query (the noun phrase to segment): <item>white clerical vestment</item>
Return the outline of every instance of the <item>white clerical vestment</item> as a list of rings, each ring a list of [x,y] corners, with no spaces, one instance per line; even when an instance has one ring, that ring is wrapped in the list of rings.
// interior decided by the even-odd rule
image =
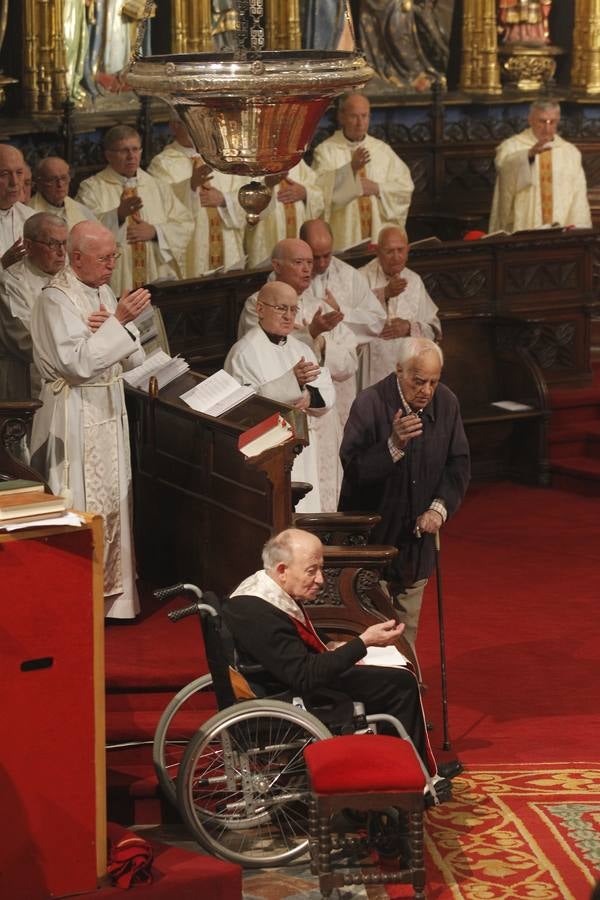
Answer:
[[[312,165],[324,194],[325,210],[324,218],[331,226],[334,237],[334,250],[339,251],[356,245],[366,240],[376,241],[380,231],[386,224],[404,227],[414,187],[409,168],[386,143],[369,135],[361,142],[351,142],[346,139],[342,131],[338,130],[315,148]],[[351,160],[354,151],[363,145],[370,153],[370,159],[363,171],[365,176],[379,185],[379,196],[370,196],[370,228],[368,234],[362,233],[359,200],[362,196],[361,174],[352,171]]]
[[[529,162],[528,153],[537,140],[532,130],[528,129],[502,142],[496,150],[495,163],[497,174],[489,227],[489,232],[501,230],[509,232],[537,228],[544,224],[540,180],[540,154],[536,154],[533,163]],[[591,227],[591,217],[587,193],[587,185],[581,161],[581,153],[575,146],[556,135],[550,144],[551,164],[552,222],[564,226]]]
[[[305,330],[313,317],[304,311],[304,298],[310,299],[313,312],[319,304],[324,312],[330,310],[324,300],[327,290],[331,293],[344,314],[344,323],[355,335],[360,343],[378,335],[385,324],[386,316],[381,304],[370,288],[365,276],[354,267],[333,256],[325,273],[313,276],[311,283],[307,289],[298,299],[299,310],[296,316],[294,336],[311,344],[312,340]],[[258,324],[256,309],[257,291],[246,300],[238,323],[238,338],[242,337],[248,330]],[[275,280],[275,275],[271,272],[268,281]]]
[[[299,387],[293,368],[302,357],[307,361],[318,362],[310,347],[290,335],[286,338],[284,343],[273,343],[260,326],[256,326],[232,347],[223,367],[242,384],[251,385],[256,388],[258,394],[292,406],[303,398],[303,390]],[[321,512],[321,486],[318,473],[319,437],[315,425],[318,418],[331,417],[331,428],[338,428],[337,417],[334,409],[335,393],[330,374],[327,368],[321,368],[318,378],[309,385],[319,390],[325,407],[306,409],[310,444],[297,456],[292,469],[292,480],[308,482],[314,487],[297,506],[297,512]]]
[[[6,210],[0,208],[0,258],[18,239],[23,237],[23,227],[25,222],[34,212],[27,206],[17,201],[13,206]]]
[[[33,363],[33,355],[31,335],[31,317],[33,306],[42,289],[50,279],[49,275],[38,268],[27,257],[0,274],[0,399],[8,400],[36,399],[39,395],[41,387],[40,377]]]
[[[41,212],[52,213],[65,221],[70,231],[77,224],[83,221],[98,221],[95,214],[81,203],[69,197],[65,197],[63,206],[56,206],[48,202],[41,193],[36,193],[31,199],[28,205],[35,213]]]
[[[261,214],[258,223],[254,226],[247,226],[245,240],[248,268],[254,268],[269,263],[273,249],[279,241],[288,237],[297,238],[300,227],[305,221],[322,216],[324,209],[323,196],[314,171],[302,160],[289,171],[289,178],[303,186],[306,191],[306,199],[290,204],[290,210],[286,209],[286,205],[277,199],[281,184],[275,185],[272,189],[271,202]],[[288,220],[293,227],[294,233],[288,233]]]
[[[211,271],[209,255],[209,243],[210,227],[208,209],[201,205],[197,190],[192,190],[190,183],[195,159],[203,160],[194,148],[188,148],[174,141],[152,159],[147,171],[154,177],[170,184],[177,197],[192,214],[195,224],[194,232],[187,249],[185,267],[185,278],[197,278]],[[228,174],[213,170],[210,176],[209,186],[216,188],[223,194],[225,206],[217,208],[219,218],[223,257],[223,269],[244,268],[244,249],[243,238],[246,221],[244,212],[238,201],[238,191],[249,180],[241,176]]]
[[[191,214],[177,198],[170,186],[138,168],[136,179],[127,179],[117,173],[110,166],[81,183],[76,199],[93,211],[104,225],[112,231],[122,254],[116,265],[110,285],[118,297],[124,290],[132,289],[134,279],[133,245],[126,240],[127,220],[119,227],[117,211],[125,185],[134,187],[144,203],[140,211],[141,219],[153,225],[156,230],[156,239],[145,242],[145,284],[164,279],[176,280],[184,277],[187,247],[193,231],[194,223]]]
[[[387,285],[389,278],[383,271],[378,259],[376,257],[359,270],[365,275],[372,290],[381,292],[381,305],[387,312],[387,319],[400,318],[407,319],[410,323],[410,336],[423,337],[434,340],[440,337],[442,331],[437,307],[430,297],[420,276],[415,272],[407,268],[402,269],[401,275],[407,282],[406,288],[399,294],[392,297],[386,302],[383,298],[382,289]],[[396,338],[388,340],[377,338],[362,346],[360,356],[359,387],[363,389],[381,380],[395,370],[402,344],[405,338]]]
[[[69,266],[50,281],[34,305],[31,325],[35,361],[43,380],[41,396],[44,405],[34,416],[31,444],[32,465],[45,477],[54,493],[68,496],[75,508],[102,515],[104,522],[104,575],[105,615],[117,618],[131,618],[140,610],[136,583],[131,511],[132,502],[129,437],[121,371],[140,365],[145,357],[135,325],[129,324],[125,329],[112,314],[95,333],[87,325],[88,316],[103,304],[110,312],[116,309],[116,299],[110,287],[92,288],[79,281]]]

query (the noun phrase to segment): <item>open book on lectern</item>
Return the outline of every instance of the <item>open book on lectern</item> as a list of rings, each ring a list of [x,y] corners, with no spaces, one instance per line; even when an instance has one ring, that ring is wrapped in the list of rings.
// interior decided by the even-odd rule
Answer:
[[[253,387],[246,385],[242,385],[225,370],[222,369],[195,385],[192,389],[184,393],[180,397],[183,401],[198,412],[215,417],[222,415],[257,393]]]

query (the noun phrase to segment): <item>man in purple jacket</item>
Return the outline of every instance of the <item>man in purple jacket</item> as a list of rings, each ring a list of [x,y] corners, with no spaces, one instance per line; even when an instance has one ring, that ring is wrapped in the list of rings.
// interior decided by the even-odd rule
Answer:
[[[382,517],[370,536],[373,543],[394,545],[399,551],[387,574],[386,587],[406,626],[404,634],[414,649],[424,588],[435,564],[435,535],[459,506],[465,494],[470,475],[470,456],[457,398],[440,380],[444,358],[439,346],[430,340],[410,337],[404,341],[396,371],[359,394],[351,408],[340,450],[344,474],[339,503],[339,511],[376,512]]]

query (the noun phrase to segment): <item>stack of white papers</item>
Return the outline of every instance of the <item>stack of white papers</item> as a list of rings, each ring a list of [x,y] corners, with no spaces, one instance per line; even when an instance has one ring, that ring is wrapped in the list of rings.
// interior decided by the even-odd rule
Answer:
[[[407,658],[394,646],[390,645],[385,647],[368,646],[366,656],[359,660],[358,664],[379,666],[398,667],[403,667],[407,666],[408,662]]]
[[[195,387],[181,395],[181,399],[198,412],[215,417],[220,416],[256,393],[254,387],[241,385],[238,381],[222,369],[199,383]]]
[[[490,404],[500,408],[509,411],[525,411],[533,409],[533,407],[519,402],[507,400],[505,401],[495,401]]]
[[[143,364],[130,371],[123,373],[123,378],[130,386],[147,391],[150,377],[156,376],[159,389],[165,386],[178,377],[189,370],[189,366],[186,361],[177,356],[173,358],[158,348],[147,357]]]

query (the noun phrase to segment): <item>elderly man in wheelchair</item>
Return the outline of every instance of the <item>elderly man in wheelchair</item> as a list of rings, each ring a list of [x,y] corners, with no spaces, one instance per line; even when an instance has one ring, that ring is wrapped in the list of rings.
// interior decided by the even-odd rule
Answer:
[[[450,782],[439,776],[427,736],[417,678],[409,667],[363,664],[371,647],[390,647],[402,633],[403,625],[391,620],[372,624],[360,636],[341,644],[327,643],[317,634],[302,605],[315,600],[323,583],[323,552],[320,540],[310,532],[289,528],[267,542],[263,550],[263,569],[246,578],[224,603],[219,615],[202,620],[206,650],[220,712],[203,725],[190,741],[177,772],[177,801],[185,820],[201,844],[213,853],[248,866],[282,865],[307,850],[307,782],[302,753],[307,744],[376,720],[379,729],[411,739],[426,776],[428,796],[436,802],[450,798]],[[235,671],[223,651],[224,632],[235,644]],[[358,702],[366,715],[353,716]],[[242,696],[260,698],[238,702]]]

